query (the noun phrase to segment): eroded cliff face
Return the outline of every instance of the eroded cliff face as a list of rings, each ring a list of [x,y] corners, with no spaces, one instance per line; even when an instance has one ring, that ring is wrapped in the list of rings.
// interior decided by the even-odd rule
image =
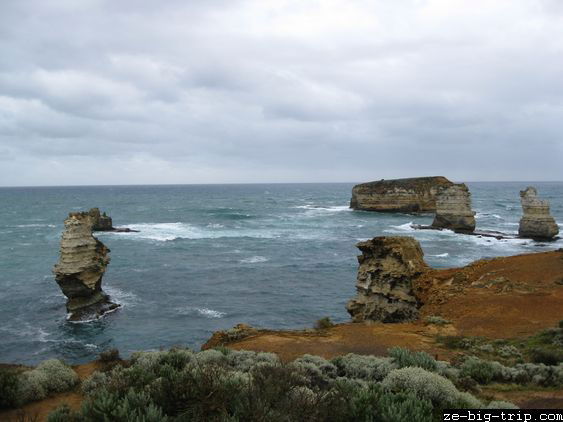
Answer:
[[[521,202],[524,214],[519,223],[519,236],[521,237],[542,240],[546,240],[553,239],[559,232],[559,227],[550,213],[549,201],[538,198],[537,191],[534,187],[527,187],[525,191],[520,191]]]
[[[110,261],[109,250],[106,246],[92,235],[93,221],[89,213],[83,212],[81,213],[70,213],[65,222],[65,230],[62,235],[59,262],[55,265],[53,270],[57,283],[67,298],[67,308],[70,320],[77,320],[95,317],[119,306],[109,301],[109,297],[103,293],[101,286],[104,273]]]
[[[356,185],[352,190],[351,208],[360,210],[386,212],[434,212],[436,209],[436,198],[440,188],[451,186],[454,184],[445,177],[439,176],[437,177],[429,177],[413,178],[390,180],[384,180]]]
[[[436,214],[431,227],[438,228],[444,228],[459,232],[463,232],[470,233],[474,231],[476,226],[475,217],[475,213],[471,208],[471,202],[469,190],[465,184],[455,184],[448,187],[441,188],[436,199]]]
[[[397,322],[415,320],[418,316],[419,304],[413,292],[412,281],[428,269],[423,258],[423,252],[418,241],[410,237],[376,237],[371,240],[358,243],[357,246],[363,254],[358,257],[359,267],[356,285],[358,295],[347,303],[347,309],[354,322],[367,321]]]

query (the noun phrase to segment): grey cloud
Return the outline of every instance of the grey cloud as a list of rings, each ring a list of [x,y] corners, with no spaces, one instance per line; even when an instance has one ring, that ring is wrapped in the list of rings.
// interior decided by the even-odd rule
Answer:
[[[5,1],[0,20],[0,154],[16,158],[0,167],[0,185],[63,184],[65,179],[81,183],[171,183],[302,181],[350,181],[441,173],[458,180],[515,179],[561,179],[563,107],[563,27],[558,2],[547,0],[518,0],[511,2],[359,1],[265,2],[256,0],[182,1],[97,0],[44,2],[37,0]],[[100,168],[100,159],[104,170],[103,180],[93,180],[87,169]]]

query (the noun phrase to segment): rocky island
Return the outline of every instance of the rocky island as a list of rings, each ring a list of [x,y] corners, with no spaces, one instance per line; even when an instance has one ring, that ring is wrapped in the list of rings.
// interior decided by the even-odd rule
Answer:
[[[64,223],[65,229],[62,236],[59,261],[54,267],[55,278],[64,295],[68,298],[67,303],[68,319],[74,321],[96,318],[116,308],[120,305],[111,302],[109,296],[102,291],[102,278],[110,261],[109,250],[105,245],[92,235],[93,228],[95,221],[89,212],[71,212]]]
[[[436,201],[436,214],[431,228],[443,228],[452,230],[456,232],[468,233],[472,233],[475,229],[476,224],[475,219],[475,213],[471,208],[470,192],[465,184],[455,184],[440,189]]]
[[[527,238],[531,238],[537,240],[551,240],[559,233],[559,229],[555,219],[551,216],[550,211],[549,202],[538,197],[536,188],[530,186],[520,193],[521,202],[523,210],[523,216],[520,221],[518,233],[520,237]]]
[[[436,212],[436,198],[440,189],[454,184],[446,178],[441,176],[436,177],[424,177],[374,181],[357,185],[353,187],[350,208],[367,211],[417,213]]]

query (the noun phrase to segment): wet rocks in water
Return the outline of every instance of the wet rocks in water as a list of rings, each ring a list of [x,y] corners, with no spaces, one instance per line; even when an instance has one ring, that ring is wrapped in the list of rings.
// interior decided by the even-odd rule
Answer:
[[[413,320],[418,318],[418,302],[412,290],[412,281],[428,269],[423,258],[423,252],[418,241],[410,237],[376,237],[369,241],[361,242],[356,245],[363,253],[357,258],[360,264],[356,284],[357,296],[348,302],[347,309],[354,322],[368,321],[397,322]]]
[[[523,210],[523,216],[520,221],[518,233],[520,237],[541,240],[549,240],[554,238],[559,232],[558,226],[554,219],[550,214],[549,201],[538,198],[537,191],[534,187],[527,187],[525,191],[520,191],[521,202]]]
[[[53,270],[57,283],[67,298],[67,308],[70,320],[83,320],[95,318],[120,306],[111,302],[106,294],[102,290],[102,278],[110,261],[109,250],[106,246],[92,235],[93,220],[88,212],[69,213],[69,217],[65,221],[65,230],[62,235],[59,262],[55,265]]]
[[[352,191],[351,208],[359,210],[387,212],[405,212],[409,213],[426,212],[434,212],[436,209],[436,197],[440,188],[450,186],[454,184],[445,177],[439,176],[437,177],[429,177],[411,178],[391,180],[384,180],[360,184],[355,186]]]
[[[472,233],[475,229],[475,213],[471,208],[471,202],[469,190],[465,184],[456,184],[440,189],[436,199],[436,214],[431,228],[443,228],[452,230],[457,232]]]

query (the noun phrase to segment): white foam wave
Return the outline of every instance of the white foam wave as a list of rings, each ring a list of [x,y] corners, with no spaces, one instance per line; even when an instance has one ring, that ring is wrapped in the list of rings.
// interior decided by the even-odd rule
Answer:
[[[57,225],[49,224],[41,224],[36,223],[32,224],[25,224],[17,225],[14,227],[21,228],[33,228],[42,227],[55,228],[56,226]]]
[[[430,255],[428,256],[440,258],[444,258],[449,257],[449,253],[441,253],[443,254]]]
[[[176,308],[177,313],[184,315],[194,315],[194,314],[208,318],[223,318],[227,313],[203,307],[202,308],[198,307],[186,306],[184,307],[180,307]]]
[[[305,205],[302,205],[293,207],[293,208],[302,209],[310,211],[328,212],[332,212],[351,211],[350,207],[348,205],[334,206],[320,206],[309,204]]]
[[[392,229],[388,229],[384,230],[383,231],[387,233],[408,232],[412,232],[417,230],[413,227],[413,223],[412,221],[401,225],[391,225]]]
[[[483,217],[490,217],[498,219],[502,219],[504,218],[497,214],[488,213],[484,212],[476,212],[475,219],[479,219]]]
[[[240,260],[240,263],[251,264],[256,263],[260,263],[269,261],[269,259],[263,256],[254,256],[252,257]]]
[[[104,235],[107,234],[123,236],[135,239],[143,239],[159,241],[172,241],[178,239],[212,239],[230,237],[274,238],[279,237],[278,233],[269,230],[251,229],[225,229],[219,225],[200,227],[180,222],[174,223],[150,223],[130,224],[125,226],[140,232],[100,232]]]
[[[140,302],[140,300],[137,295],[131,292],[124,291],[114,286],[106,285],[104,287],[104,291],[110,296],[111,300],[123,306],[130,307],[135,305]]]

